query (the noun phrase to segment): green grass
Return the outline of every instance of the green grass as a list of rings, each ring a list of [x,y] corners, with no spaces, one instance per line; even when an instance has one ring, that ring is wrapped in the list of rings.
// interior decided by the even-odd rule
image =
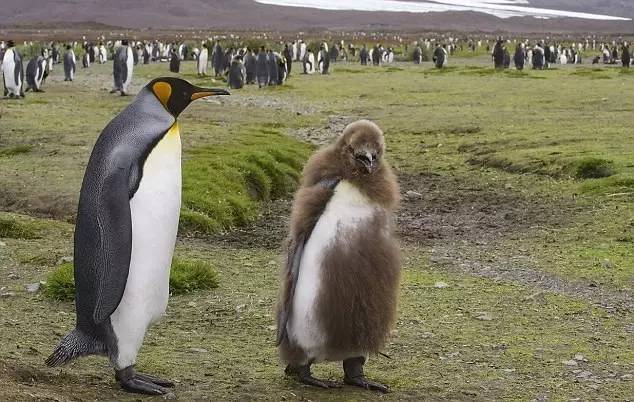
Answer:
[[[4,157],[13,156],[30,152],[34,146],[30,145],[18,145],[16,146],[11,147],[4,149],[0,149],[0,157]]]
[[[27,218],[20,217],[19,215],[3,213],[0,212],[0,238],[27,239],[37,239],[39,236],[38,229],[38,225],[35,224]]]
[[[209,234],[243,225],[254,220],[258,215],[260,202],[272,200],[290,194],[296,187],[303,162],[307,159],[310,148],[281,134],[279,129],[270,128],[240,127],[240,133],[234,141],[226,145],[202,147],[193,149],[183,168],[183,201],[184,207],[181,215],[180,228],[186,232],[193,232]]]
[[[171,294],[176,295],[188,293],[200,290],[209,290],[219,287],[218,276],[214,267],[205,261],[195,260],[183,260],[175,258],[172,262],[169,281]],[[67,263],[61,265],[54,270],[50,272],[46,278],[46,284],[44,290],[44,294],[51,299],[61,301],[73,301],[75,297],[75,288],[73,268],[73,264]]]
[[[209,264],[217,275],[188,270],[196,273],[179,283],[188,289],[203,276],[209,284],[221,277],[222,287],[200,289],[170,299],[165,320],[149,330],[138,360],[138,369],[177,380],[175,395],[183,400],[625,400],[632,397],[633,382],[626,379],[634,367],[632,312],[617,301],[631,293],[634,282],[634,137],[630,134],[634,98],[617,95],[634,84],[634,74],[610,67],[587,71],[568,66],[549,71],[492,72],[490,57],[449,58],[450,68],[438,72],[430,63],[414,66],[410,62],[379,68],[337,63],[329,76],[295,74],[284,90],[258,90],[252,86],[234,92],[230,98],[192,104],[179,118],[183,141],[183,186],[182,228],[172,273],[180,261]],[[409,224],[402,242],[404,269],[398,322],[385,351],[393,359],[371,356],[365,371],[368,377],[391,385],[393,393],[383,396],[348,387],[328,392],[299,385],[285,376],[274,347],[275,321],[273,311],[278,289],[278,268],[284,255],[282,249],[259,246],[258,236],[272,237],[275,243],[285,235],[265,218],[261,227],[229,232],[239,225],[253,221],[272,198],[287,198],[312,147],[290,139],[296,131],[310,130],[335,139],[345,122],[363,117],[376,121],[386,132],[387,156],[400,178],[403,193],[414,189],[426,197],[419,205],[405,195],[398,218],[398,227]],[[3,104],[2,149],[36,143],[37,149],[0,159],[0,207],[22,215],[0,213],[33,228],[39,239],[3,238],[0,245],[0,399],[92,399],[135,400],[117,388],[105,358],[85,358],[60,370],[42,367],[43,360],[63,334],[74,325],[74,309],[68,299],[61,301],[24,291],[25,284],[47,280],[61,257],[72,255],[72,222],[84,167],[100,129],[131,100],[109,95],[111,64],[79,71],[76,83],[67,85],[55,69],[44,93]],[[164,63],[134,68],[136,91],[141,83],[166,71]],[[315,365],[315,376],[341,379],[340,362]],[[194,77],[193,62],[182,63],[183,73],[197,85],[222,86],[224,83]],[[588,361],[569,367],[562,363],[582,353]],[[486,224],[491,216],[499,216],[499,226]],[[189,233],[219,234],[193,239]],[[441,289],[434,287],[439,280],[449,285]],[[47,221],[26,216],[57,217]],[[522,280],[526,272],[534,272],[530,280]],[[484,311],[492,320],[477,319]],[[240,236],[254,236],[240,244]]]

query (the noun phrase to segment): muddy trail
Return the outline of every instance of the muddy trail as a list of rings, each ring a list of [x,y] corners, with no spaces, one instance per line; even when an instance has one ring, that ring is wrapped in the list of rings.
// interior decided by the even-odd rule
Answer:
[[[429,260],[433,267],[448,272],[472,275],[527,287],[534,290],[533,299],[541,300],[545,291],[586,300],[610,313],[627,313],[634,310],[634,297],[631,293],[605,289],[592,282],[572,282],[540,270],[528,251],[522,248],[510,249],[503,242],[508,239],[528,236],[541,229],[556,230],[570,224],[576,215],[583,213],[583,208],[578,206],[571,200],[547,200],[527,197],[514,189],[497,185],[480,187],[461,178],[424,173],[416,175],[398,172],[402,199],[396,218],[396,230],[404,246],[422,248],[429,251]],[[252,224],[242,228],[212,236],[209,241],[229,247],[268,248],[281,248],[287,234],[291,204],[291,199],[272,201],[263,207],[261,217]]]

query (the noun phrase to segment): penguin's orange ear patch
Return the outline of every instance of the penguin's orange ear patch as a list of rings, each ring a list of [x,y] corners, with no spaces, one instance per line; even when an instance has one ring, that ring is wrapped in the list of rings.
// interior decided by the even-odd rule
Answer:
[[[170,84],[163,82],[156,82],[152,87],[154,93],[164,106],[167,108],[167,104],[171,95],[172,90]]]

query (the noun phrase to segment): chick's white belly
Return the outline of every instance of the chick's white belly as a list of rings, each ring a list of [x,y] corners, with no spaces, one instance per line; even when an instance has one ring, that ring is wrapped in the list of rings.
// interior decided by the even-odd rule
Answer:
[[[172,257],[176,239],[181,201],[181,175],[180,136],[168,133],[150,153],[144,165],[143,174],[138,190],[130,201],[132,228],[132,250],[128,277],[124,293],[119,305],[110,318],[113,329],[118,338],[120,360],[132,364],[148,326],[162,317],[165,312],[169,295],[169,277]]]
[[[301,347],[311,360],[318,361],[328,359],[324,354],[326,335],[321,327],[316,313],[319,302],[318,298],[323,279],[323,261],[325,254],[335,241],[340,241],[346,238],[346,233],[355,231],[361,224],[372,216],[374,212],[374,206],[353,187],[346,182],[342,182],[337,187],[334,194],[316,225],[304,249],[300,265],[299,274],[294,296],[291,316],[287,325],[287,329],[290,339],[296,344]]]

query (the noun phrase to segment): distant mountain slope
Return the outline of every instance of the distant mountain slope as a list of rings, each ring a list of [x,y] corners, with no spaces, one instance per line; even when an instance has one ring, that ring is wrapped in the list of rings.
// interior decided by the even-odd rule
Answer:
[[[2,0],[0,7],[0,26],[5,27],[27,24],[33,26],[41,25],[52,26],[62,22],[66,26],[81,22],[92,22],[115,26],[140,29],[193,28],[217,30],[227,29],[244,30],[252,29],[281,31],[330,29],[335,30],[437,30],[547,32],[617,32],[634,33],[634,23],[630,21],[600,21],[565,18],[548,20],[524,17],[518,17],[501,19],[490,15],[468,11],[433,12],[421,14],[398,12],[333,11],[259,4],[251,0]],[[529,6],[627,17],[634,18],[634,0],[530,0]]]

